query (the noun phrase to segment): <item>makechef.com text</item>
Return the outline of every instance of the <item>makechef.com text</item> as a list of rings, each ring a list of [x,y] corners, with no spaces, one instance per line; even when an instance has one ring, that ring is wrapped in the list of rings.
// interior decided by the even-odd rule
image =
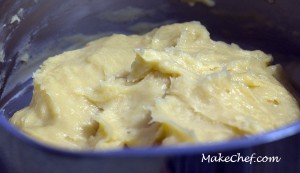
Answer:
[[[239,153],[233,155],[227,156],[222,155],[222,153],[218,153],[218,155],[208,155],[202,154],[202,162],[206,162],[210,163],[217,162],[246,162],[251,164],[255,162],[259,163],[260,162],[264,163],[265,162],[280,162],[281,158],[282,157],[274,156],[257,156],[256,153],[253,153],[249,156],[243,156]]]

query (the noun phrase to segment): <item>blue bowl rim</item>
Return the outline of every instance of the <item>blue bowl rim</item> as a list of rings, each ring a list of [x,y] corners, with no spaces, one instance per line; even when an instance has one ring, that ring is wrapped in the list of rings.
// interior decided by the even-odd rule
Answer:
[[[214,153],[218,153],[240,149],[243,149],[251,147],[276,141],[300,133],[300,120],[293,123],[275,130],[257,135],[253,135],[235,139],[219,142],[199,144],[188,145],[168,146],[150,147],[146,147],[126,149],[100,150],[71,150],[47,145],[31,138],[12,125],[5,117],[3,111],[0,111],[0,126],[2,127],[9,133],[18,140],[39,150],[69,157],[147,157],[179,155],[193,154]]]

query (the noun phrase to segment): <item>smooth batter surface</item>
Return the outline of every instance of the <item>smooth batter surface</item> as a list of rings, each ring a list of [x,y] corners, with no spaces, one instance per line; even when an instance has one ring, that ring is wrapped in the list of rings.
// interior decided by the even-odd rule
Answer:
[[[34,75],[34,95],[30,105],[17,113],[9,120],[15,125],[31,136],[46,143],[72,149],[110,149],[114,148],[192,143],[202,143],[220,141],[260,133],[277,128],[299,119],[300,113],[297,102],[276,78],[280,71],[280,65],[268,66],[273,58],[260,51],[248,51],[240,49],[236,44],[229,45],[223,42],[217,42],[210,39],[208,31],[197,21],[187,23],[167,25],[141,36],[134,35],[128,36],[117,34],[91,42],[84,48],[67,52],[48,59]]]

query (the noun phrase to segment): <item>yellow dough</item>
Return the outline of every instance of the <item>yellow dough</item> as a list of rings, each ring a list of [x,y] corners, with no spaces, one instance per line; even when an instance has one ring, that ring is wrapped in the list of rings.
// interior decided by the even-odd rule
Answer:
[[[34,75],[34,94],[31,104],[18,112],[9,120],[27,134],[38,140],[48,144],[73,149],[107,149],[131,147],[216,142],[272,130],[295,121],[299,119],[300,113],[297,101],[279,81],[280,65],[270,65],[272,57],[260,51],[251,51],[243,50],[234,44],[228,44],[211,40],[208,31],[197,21],[163,26],[142,36],[134,35],[128,36],[117,34],[90,42],[86,47],[49,58]]]

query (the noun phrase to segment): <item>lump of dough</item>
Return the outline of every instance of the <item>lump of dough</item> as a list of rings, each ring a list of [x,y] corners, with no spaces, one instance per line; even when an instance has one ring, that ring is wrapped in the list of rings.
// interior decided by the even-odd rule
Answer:
[[[10,121],[27,134],[38,140],[48,144],[71,149],[111,149],[115,148],[149,146],[216,142],[269,131],[295,121],[299,119],[300,113],[297,101],[279,81],[276,77],[280,71],[280,65],[270,65],[272,57],[258,50],[254,51],[243,50],[236,45],[211,40],[208,31],[197,21],[163,26],[148,33],[140,36],[134,35],[128,36],[117,34],[90,42],[84,48],[71,51],[49,58],[34,75],[34,92],[31,104],[27,107],[15,113]]]

